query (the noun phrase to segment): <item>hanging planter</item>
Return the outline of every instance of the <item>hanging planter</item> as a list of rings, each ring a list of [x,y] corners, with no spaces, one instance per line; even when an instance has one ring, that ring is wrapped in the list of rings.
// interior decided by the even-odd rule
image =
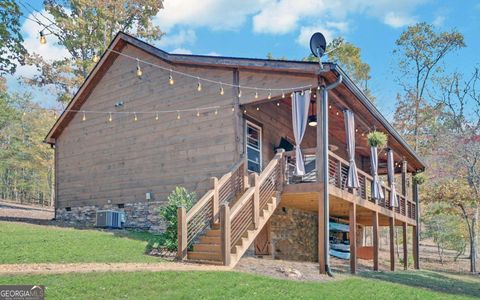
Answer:
[[[418,173],[416,174],[412,177],[413,183],[415,183],[417,185],[422,185],[424,182],[425,184],[426,178],[423,172],[422,173]]]
[[[368,132],[367,138],[367,142],[370,147],[374,147],[382,149],[383,148],[387,145],[388,138],[386,134],[382,132],[376,130],[369,133]]]

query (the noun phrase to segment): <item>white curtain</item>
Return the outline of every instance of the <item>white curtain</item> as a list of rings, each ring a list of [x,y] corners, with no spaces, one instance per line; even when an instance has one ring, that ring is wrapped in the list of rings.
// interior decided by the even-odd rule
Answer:
[[[355,189],[360,187],[355,160],[355,131],[354,116],[353,112],[349,110],[345,110],[344,113],[345,128],[346,136],[347,151],[349,162],[349,167],[347,181],[347,187],[350,188],[355,188]]]
[[[306,90],[303,94],[299,92],[292,93],[292,116],[293,130],[295,141],[296,146],[295,147],[296,161],[295,170],[294,174],[298,176],[303,176],[305,173],[305,168],[302,153],[300,147],[302,140],[304,136],[307,124],[308,116],[308,111],[310,103],[310,91]]]
[[[394,174],[394,165],[393,150],[389,149],[387,156],[388,177],[390,187],[391,191],[390,195],[390,199],[389,199],[391,208],[392,207],[397,207],[399,206],[398,199],[396,192],[396,186]]]
[[[372,198],[377,201],[377,200],[384,199],[384,195],[379,181],[378,170],[378,154],[377,147],[371,147],[371,164],[373,180],[372,185]]]

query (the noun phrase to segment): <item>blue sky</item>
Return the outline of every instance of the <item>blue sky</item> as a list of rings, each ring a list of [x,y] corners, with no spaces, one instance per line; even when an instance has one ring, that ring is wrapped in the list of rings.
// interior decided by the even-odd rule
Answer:
[[[165,9],[156,16],[155,21],[166,33],[164,39],[156,44],[162,49],[170,52],[264,58],[269,51],[275,56],[285,56],[292,59],[300,59],[309,54],[308,39],[314,31],[321,31],[330,39],[340,36],[360,47],[363,60],[370,64],[372,78],[369,85],[377,99],[377,104],[383,113],[390,117],[394,109],[395,95],[400,89],[395,80],[395,62],[392,52],[396,39],[407,26],[416,22],[424,21],[435,24],[441,31],[455,28],[464,34],[467,47],[448,57],[446,61],[446,68],[451,71],[464,69],[470,72],[475,64],[480,64],[479,52],[480,48],[480,1],[398,0],[347,1],[343,0],[330,1],[316,0],[245,0],[241,1],[217,0],[164,0]],[[29,51],[39,53],[49,59],[66,55],[65,51],[51,39],[47,45],[40,48],[38,42],[38,27],[33,22],[25,20],[23,31],[25,38],[25,45]],[[50,107],[54,101],[54,97],[47,92],[35,91],[34,96],[37,101]],[[21,67],[17,75],[33,76],[34,72],[33,68]],[[22,89],[16,78],[9,78],[9,88],[14,89]],[[37,0],[28,2],[38,9],[42,10],[42,1]],[[30,13],[24,10],[25,16]]]

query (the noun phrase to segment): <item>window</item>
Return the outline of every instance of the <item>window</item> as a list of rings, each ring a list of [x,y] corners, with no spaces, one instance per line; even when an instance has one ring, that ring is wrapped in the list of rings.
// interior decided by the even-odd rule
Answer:
[[[260,173],[262,166],[262,157],[261,153],[262,149],[261,142],[261,128],[253,123],[246,121],[246,148],[248,167],[248,171]]]

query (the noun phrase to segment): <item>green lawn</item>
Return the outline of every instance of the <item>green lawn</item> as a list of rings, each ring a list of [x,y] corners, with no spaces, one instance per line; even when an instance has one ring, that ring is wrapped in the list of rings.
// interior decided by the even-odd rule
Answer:
[[[144,255],[146,241],[151,235],[147,233],[113,233],[94,230],[81,230],[77,229],[6,222],[0,222],[0,264],[37,263],[67,263],[90,262],[160,262],[159,258]]]
[[[328,282],[301,282],[282,280],[236,272],[135,272],[129,273],[117,272],[115,273],[95,273],[79,274],[20,276],[0,277],[0,284],[39,284],[47,286],[46,299],[177,299],[181,298],[192,299],[217,298],[226,299],[352,299],[358,300],[367,299],[470,299],[480,296],[480,281],[473,279],[454,279],[445,287],[430,284],[440,284],[443,279],[436,281],[435,276],[443,277],[441,273],[429,272],[401,272],[395,273],[404,276],[411,276],[415,280],[422,280],[414,285],[393,283],[387,281],[395,281],[391,273],[386,273],[392,280],[366,278],[361,276],[349,277]],[[420,288],[413,286],[422,285],[422,281],[426,285]]]

